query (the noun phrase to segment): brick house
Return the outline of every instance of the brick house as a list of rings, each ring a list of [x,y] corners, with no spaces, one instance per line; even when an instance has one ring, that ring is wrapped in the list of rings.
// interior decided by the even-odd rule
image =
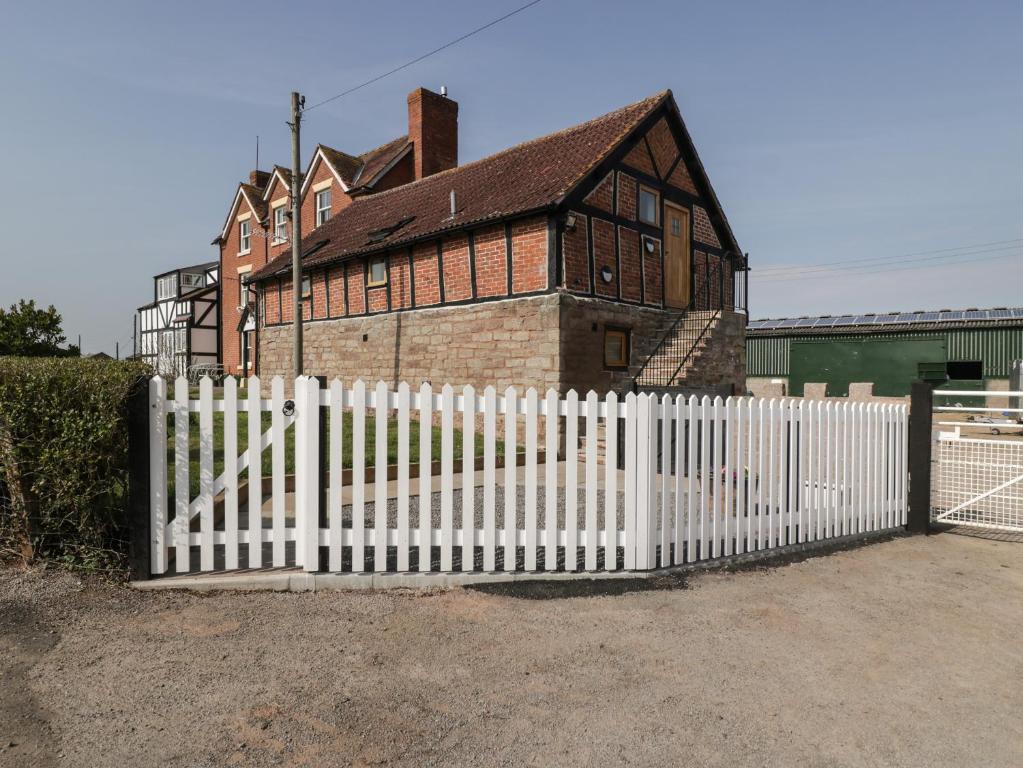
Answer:
[[[587,390],[664,389],[729,393],[745,391],[745,261],[669,90],[593,120],[514,147],[467,165],[457,166],[457,104],[422,89],[410,96],[408,147],[389,161],[390,172],[409,181],[358,191],[367,171],[324,172],[354,160],[319,147],[307,174],[306,189],[338,181],[345,201],[303,239],[303,297],[306,372],[352,379],[508,386]],[[289,253],[276,253],[270,248],[265,263],[254,263],[247,279],[257,296],[257,369],[261,377],[292,373],[292,291]],[[233,253],[231,222],[241,217],[232,209],[222,237],[222,253]],[[266,221],[275,199],[271,178],[260,203]],[[413,99],[417,94],[424,105],[416,128]],[[224,278],[241,271],[225,261]]]
[[[301,192],[302,230],[308,243],[313,230],[350,205],[355,199],[393,188],[457,165],[457,103],[422,88],[408,94],[409,133],[360,155],[350,155],[322,144],[317,145],[303,178]],[[276,165],[271,171],[252,170],[248,183],[239,183],[221,233],[212,241],[220,250],[223,299],[221,303],[222,361],[226,373],[240,375],[243,369],[254,372],[256,358],[254,297],[244,279],[282,254],[290,259],[290,170]]]

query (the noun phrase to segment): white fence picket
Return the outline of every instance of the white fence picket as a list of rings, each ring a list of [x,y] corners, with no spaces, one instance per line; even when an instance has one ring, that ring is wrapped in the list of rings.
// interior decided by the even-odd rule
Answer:
[[[504,508],[503,531],[503,570],[510,572],[516,570],[516,547],[517,459],[516,439],[517,427],[517,391],[512,387],[508,387],[505,392],[504,401],[504,418],[505,462],[503,482]]]
[[[565,422],[566,440],[565,474],[566,480],[565,505],[565,527],[566,535],[565,558],[565,571],[575,571],[578,567],[578,474],[579,456],[578,423],[579,410],[578,405],[578,393],[570,389],[566,396],[566,418]]]
[[[538,530],[537,521],[538,509],[537,474],[538,428],[537,424],[538,408],[538,393],[532,386],[526,393],[525,436],[525,464],[524,468],[525,482],[524,515],[525,544],[524,555],[524,571],[535,571],[537,567],[537,548]]]
[[[625,491],[624,514],[624,552],[623,567],[627,570],[636,570],[636,529],[637,501],[636,497],[637,487],[637,432],[638,396],[633,392],[628,392],[625,399]]]
[[[544,486],[545,508],[544,537],[544,570],[553,571],[557,570],[558,524],[557,512],[558,502],[558,488],[557,475],[559,446],[558,442],[559,410],[560,401],[557,392],[553,389],[548,389],[544,403],[545,421],[545,475]]]
[[[247,437],[247,449],[249,456],[247,470],[247,533],[248,539],[247,552],[248,568],[253,569],[262,567],[263,524],[262,519],[263,492],[262,485],[262,418],[261,383],[259,377],[250,377],[246,389]]]
[[[682,564],[686,543],[685,483],[686,471],[686,425],[688,417],[685,398],[681,394],[676,396],[674,403],[675,423],[675,446],[674,457],[675,463],[674,486],[674,541],[673,564]]]
[[[150,568],[153,575],[166,573],[168,556],[167,535],[167,522],[168,518],[167,499],[168,482],[167,469],[167,405],[166,382],[162,377],[153,377],[149,383],[149,402],[150,518],[151,558]]]
[[[278,376],[271,381],[271,411],[272,505],[272,567],[284,567],[286,563],[285,542],[285,468],[284,381]]]
[[[672,535],[672,520],[670,498],[671,458],[671,444],[673,417],[672,399],[666,392],[661,399],[660,462],[661,481],[660,486],[661,500],[659,514],[660,535],[659,539],[661,568],[671,565],[670,550]]]
[[[224,567],[228,570],[234,570],[239,567],[238,470],[237,422],[238,418],[237,395],[237,380],[229,375],[223,382],[224,417],[223,422],[223,449],[225,482],[224,497],[224,530],[225,548]]]
[[[461,552],[461,571],[470,571],[474,570],[475,510],[475,436],[476,400],[475,388],[468,385],[463,388],[462,451],[462,476],[461,489],[462,493]]]
[[[419,528],[418,555],[418,572],[431,572],[432,564],[432,424],[433,401],[432,388],[429,382],[423,382],[419,392],[419,435],[420,439],[419,462],[418,522]]]
[[[175,532],[175,570],[180,573],[188,572],[190,568],[190,521],[189,512],[190,490],[189,466],[190,456],[189,433],[189,387],[187,379],[180,377],[175,380],[174,420],[175,428],[175,516],[174,520]]]
[[[343,401],[344,391],[342,383],[335,378],[330,385],[329,438],[329,472],[330,480],[328,500],[328,522],[329,570],[333,572],[341,571],[343,567],[343,429]]]
[[[397,571],[402,572],[409,571],[410,553],[410,492],[409,488],[410,478],[410,408],[411,398],[408,383],[402,382],[398,386],[397,401],[397,558]]]
[[[618,397],[615,392],[610,392],[606,397],[605,438],[605,474],[604,519],[605,542],[604,549],[604,570],[611,571],[617,569],[618,510],[620,505],[618,495],[618,464],[619,448],[618,441],[619,419],[619,408]]]
[[[496,425],[497,400],[496,391],[493,386],[487,386],[484,393],[484,440],[483,545],[483,570],[490,572],[496,570]],[[506,461],[510,458],[506,455]]]
[[[733,429],[735,421],[734,410],[734,398],[730,397],[725,400],[722,425],[723,429],[724,454],[722,484],[723,482],[723,519],[722,523],[723,545],[723,556],[733,555],[734,513],[733,499],[734,477],[734,452]]]
[[[698,473],[699,423],[702,408],[695,395],[689,398],[687,410],[688,440],[688,455],[686,503],[687,513],[687,535],[686,562],[694,562],[697,556],[698,540],[700,533],[698,522],[699,507],[702,502],[698,501],[698,492],[697,477]]]
[[[374,468],[374,533],[373,537],[374,555],[374,570],[385,571],[387,566],[387,533],[388,527],[387,512],[388,421],[389,417],[387,385],[382,381],[378,381],[375,391],[375,445]]]
[[[365,550],[366,538],[365,515],[365,479],[366,391],[365,381],[357,380],[354,385],[352,395],[352,568],[355,573],[365,571]]]
[[[585,400],[586,414],[585,483],[585,542],[584,565],[586,571],[597,571],[598,539],[597,506],[598,489],[597,484],[597,453],[598,411],[599,400],[596,392],[591,390]]]
[[[448,383],[442,387],[441,398],[441,512],[440,523],[441,537],[440,570],[447,573],[452,570],[453,554],[453,481],[454,447],[453,425],[454,397],[453,388]]]

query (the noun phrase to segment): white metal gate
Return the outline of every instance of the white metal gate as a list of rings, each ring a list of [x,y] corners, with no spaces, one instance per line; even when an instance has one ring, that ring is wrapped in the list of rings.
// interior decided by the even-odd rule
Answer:
[[[935,410],[940,416],[932,479],[932,519],[936,522],[1007,531],[1023,531],[1023,425],[1020,421],[1023,409],[992,404],[992,398],[1005,398],[1015,407],[1016,392],[939,391],[934,392],[937,399],[955,399],[955,404],[935,406]],[[971,405],[973,399],[984,399],[985,406]]]

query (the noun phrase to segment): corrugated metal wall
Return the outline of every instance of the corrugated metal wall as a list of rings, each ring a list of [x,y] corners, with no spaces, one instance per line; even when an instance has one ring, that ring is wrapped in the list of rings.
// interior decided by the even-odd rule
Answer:
[[[831,339],[840,340],[870,336],[891,338],[935,337],[943,335],[947,340],[948,360],[979,360],[983,362],[985,378],[1008,378],[1012,360],[1023,358],[1023,327],[1011,328],[977,329],[961,329],[942,331],[922,331],[918,333],[874,334],[846,334],[825,337]],[[753,377],[788,376],[790,365],[790,344],[792,337],[776,336],[769,337],[747,336],[747,375]]]

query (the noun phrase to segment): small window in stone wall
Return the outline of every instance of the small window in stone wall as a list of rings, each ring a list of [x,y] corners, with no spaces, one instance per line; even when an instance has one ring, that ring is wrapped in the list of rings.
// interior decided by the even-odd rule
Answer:
[[[629,347],[629,331],[622,329],[606,328],[604,335],[603,353],[605,367],[611,369],[622,369],[628,367]]]

